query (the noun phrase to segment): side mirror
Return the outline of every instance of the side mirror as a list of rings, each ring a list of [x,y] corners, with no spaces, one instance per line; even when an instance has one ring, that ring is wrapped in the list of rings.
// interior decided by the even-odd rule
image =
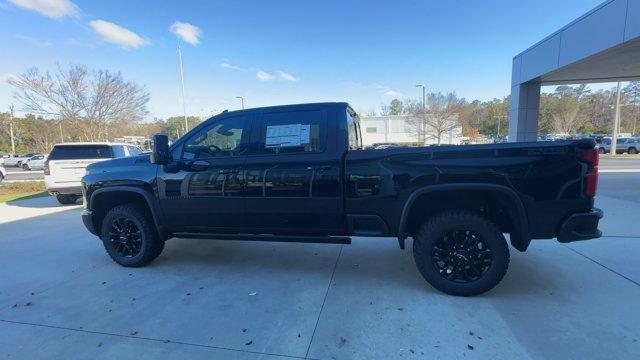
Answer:
[[[171,159],[169,150],[168,137],[165,135],[159,134],[153,135],[153,145],[150,160],[152,164],[164,165],[169,163]]]

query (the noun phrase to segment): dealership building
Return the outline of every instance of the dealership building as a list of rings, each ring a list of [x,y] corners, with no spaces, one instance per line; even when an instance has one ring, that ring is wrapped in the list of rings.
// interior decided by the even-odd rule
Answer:
[[[513,58],[511,89],[511,107],[509,113],[509,141],[537,141],[541,85],[551,85],[628,81],[640,79],[640,0],[609,0],[538,42]]]

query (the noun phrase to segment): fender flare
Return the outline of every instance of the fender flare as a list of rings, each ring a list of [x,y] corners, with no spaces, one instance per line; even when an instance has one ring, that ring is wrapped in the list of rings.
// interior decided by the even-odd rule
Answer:
[[[410,194],[402,210],[398,233],[398,240],[401,248],[404,249],[404,244],[407,237],[406,229],[409,213],[415,200],[420,196],[429,193],[442,191],[459,190],[482,190],[496,192],[506,195],[514,204],[516,212],[512,218],[516,223],[516,227],[519,231],[516,233],[511,234],[511,243],[517,250],[522,251],[526,250],[531,240],[529,232],[529,226],[524,206],[520,198],[514,190],[505,186],[494,184],[466,183],[457,183],[455,184],[448,184],[432,185],[419,188]]]
[[[93,207],[96,196],[104,193],[113,192],[129,192],[141,195],[145,200],[153,219],[154,224],[158,233],[162,239],[166,239],[169,233],[161,224],[163,223],[163,217],[157,200],[151,192],[139,186],[116,185],[102,188],[95,190],[91,195],[89,204]]]

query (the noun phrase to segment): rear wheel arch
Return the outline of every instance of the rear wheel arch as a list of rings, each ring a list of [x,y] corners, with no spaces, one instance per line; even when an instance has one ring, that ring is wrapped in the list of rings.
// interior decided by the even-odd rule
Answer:
[[[94,229],[101,229],[102,221],[108,212],[113,208],[119,205],[132,203],[137,205],[141,209],[145,210],[151,218],[158,234],[163,239],[167,239],[167,233],[162,226],[161,214],[155,198],[150,191],[139,187],[129,186],[116,186],[106,188],[98,189],[91,194],[90,202],[90,208],[93,212]]]
[[[499,226],[502,231],[510,233],[511,243],[518,251],[525,251],[531,241],[525,209],[519,197],[512,189],[501,185],[468,183],[466,184],[453,184],[433,185],[415,190],[409,197],[405,204],[401,215],[398,236],[401,248],[404,248],[404,241],[406,237],[415,235],[422,223],[430,217],[447,210],[465,210],[483,213]]]

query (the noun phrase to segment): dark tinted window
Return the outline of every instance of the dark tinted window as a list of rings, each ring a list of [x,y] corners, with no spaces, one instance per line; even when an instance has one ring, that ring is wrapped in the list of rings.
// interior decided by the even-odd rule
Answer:
[[[326,134],[326,119],[324,111],[297,111],[293,112],[283,112],[267,113],[263,115],[260,125],[260,133],[259,142],[256,149],[252,149],[252,153],[265,154],[281,154],[307,152],[319,152],[324,150]]]
[[[183,148],[182,159],[223,157],[236,156],[240,154],[243,148],[241,145],[248,134],[247,128],[249,121],[243,116],[215,120],[212,124],[199,131],[186,142]]]
[[[111,147],[107,145],[56,145],[51,152],[49,159],[50,160],[85,159],[90,159],[113,158]]]

